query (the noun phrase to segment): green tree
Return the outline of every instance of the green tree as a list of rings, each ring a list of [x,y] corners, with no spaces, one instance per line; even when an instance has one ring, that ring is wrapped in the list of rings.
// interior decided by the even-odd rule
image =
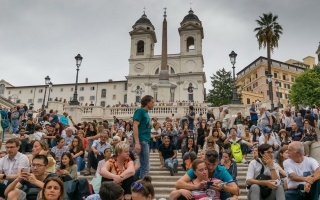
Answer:
[[[275,49],[273,48],[278,47],[278,42],[280,38],[280,34],[282,34],[282,29],[281,25],[279,25],[277,21],[278,17],[277,15],[273,15],[271,12],[267,14],[263,14],[263,16],[259,16],[260,20],[256,20],[256,21],[259,26],[260,27],[255,28],[253,32],[256,32],[256,37],[259,45],[259,49],[263,48],[267,48],[268,69],[268,73],[271,74],[271,53]],[[269,96],[270,96],[270,100],[273,101],[273,93],[271,92]],[[272,83],[269,83],[269,91],[272,91]]]
[[[209,90],[209,93],[207,97],[207,101],[209,104],[210,102],[212,107],[214,107],[229,104],[231,103],[233,96],[233,86],[234,88],[233,79],[231,73],[231,71],[226,71],[223,67],[222,69],[217,71],[214,75],[210,77],[212,86],[212,88],[213,89]],[[238,98],[241,99],[241,95],[239,96],[238,94]]]
[[[301,104],[304,105],[314,105],[312,104],[320,105],[320,66],[314,66],[314,68],[312,69],[308,69],[304,72],[303,72],[298,76],[296,77],[295,82],[292,86],[290,91],[289,92],[289,99],[292,104],[297,105]]]

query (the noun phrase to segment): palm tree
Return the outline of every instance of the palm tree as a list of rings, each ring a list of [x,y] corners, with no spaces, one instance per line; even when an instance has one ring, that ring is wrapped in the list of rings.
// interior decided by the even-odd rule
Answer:
[[[277,15],[273,15],[271,12],[267,14],[263,14],[263,16],[259,16],[260,20],[256,20],[257,24],[258,23],[259,27],[255,28],[253,32],[257,32],[256,35],[257,40],[259,45],[259,49],[263,48],[267,48],[268,71],[268,74],[271,75],[271,52],[273,52],[274,48],[278,46],[278,42],[280,38],[280,34],[282,34],[282,30],[283,30],[281,25],[279,25],[277,21],[278,17]],[[274,106],[273,101],[273,97],[272,82],[269,82],[269,94],[271,102],[271,109],[273,110]]]

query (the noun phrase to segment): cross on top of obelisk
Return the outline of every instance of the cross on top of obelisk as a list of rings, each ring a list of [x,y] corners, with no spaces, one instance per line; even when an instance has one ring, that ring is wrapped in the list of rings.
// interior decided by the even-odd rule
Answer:
[[[166,14],[166,10],[167,8],[165,6],[164,11],[164,16],[165,20],[167,16]]]
[[[192,10],[192,4],[194,4],[190,2],[190,10]]]
[[[146,8],[144,7],[143,9],[145,10],[143,11],[145,15],[145,12]]]

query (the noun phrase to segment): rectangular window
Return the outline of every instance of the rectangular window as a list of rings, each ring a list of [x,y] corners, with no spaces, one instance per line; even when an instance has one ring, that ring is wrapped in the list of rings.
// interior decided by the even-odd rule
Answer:
[[[50,92],[53,92],[53,89],[51,87]]]
[[[195,101],[193,99],[193,93],[189,94],[188,93],[188,97],[189,101],[193,101],[191,102]]]
[[[250,104],[250,98],[247,98],[247,104]]]
[[[21,94],[21,90],[20,89],[19,94]]]
[[[80,91],[84,91],[84,87],[80,87]]]
[[[90,96],[90,101],[91,101],[95,100],[95,96]]]
[[[127,103],[127,94],[125,94],[124,97],[124,103]]]
[[[80,96],[79,99],[79,101],[84,101],[84,96]]]
[[[41,103],[43,101],[42,98],[39,98],[38,101],[38,103]]]
[[[31,104],[29,103],[33,103],[33,99],[28,99],[28,103]]]
[[[39,89],[39,93],[42,93],[43,91],[43,89]]]
[[[274,78],[277,78],[277,73],[274,73]]]
[[[111,99],[116,100],[116,95],[113,95],[113,98]]]
[[[295,77],[291,77],[291,82],[295,82]]]
[[[280,92],[276,92],[276,96],[279,98],[282,98],[282,93]]]
[[[63,92],[63,88],[61,88],[60,91]]]
[[[289,94],[285,94],[285,99],[289,99]]]
[[[140,103],[141,99],[141,96],[136,96],[136,103]]]
[[[283,80],[286,80],[286,75],[283,75]]]
[[[33,90],[31,90],[30,93],[33,93]]]
[[[125,82],[125,90],[127,90],[128,86],[127,82],[126,84]]]
[[[268,79],[266,79],[266,84],[269,84]]]
[[[95,90],[95,87],[90,87],[90,90]]]
[[[75,90],[73,89],[75,88],[71,88],[71,91]]]
[[[12,91],[8,91],[9,96],[11,92]]]
[[[269,75],[268,74],[268,71],[265,71],[265,76]]]
[[[282,83],[280,81],[279,83],[279,87],[282,87]]]
[[[53,101],[53,98],[49,98],[49,101]]]
[[[258,78],[258,74],[256,73],[255,77],[256,75],[256,78]]]
[[[113,89],[116,89],[116,85],[115,86],[114,84]]]
[[[267,94],[269,97],[269,90],[267,90]]]

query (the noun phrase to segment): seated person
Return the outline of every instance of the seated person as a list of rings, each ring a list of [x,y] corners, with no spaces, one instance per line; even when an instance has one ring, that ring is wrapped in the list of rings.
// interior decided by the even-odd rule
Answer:
[[[273,154],[274,152],[272,146],[268,144],[263,144],[258,147],[258,151],[259,157],[257,160],[252,160],[249,165],[247,174],[246,179],[246,183],[248,186],[249,190],[247,195],[249,200],[260,200],[265,199],[280,200],[284,200],[284,190],[282,185],[274,183],[278,180],[280,183],[280,178],[278,164],[273,162]],[[269,196],[261,196],[261,186],[266,186],[270,189]],[[269,180],[257,180],[257,177],[261,174],[262,170],[264,175],[270,178]]]
[[[152,180],[150,176],[146,175],[147,176],[144,176],[142,180],[139,180],[133,183],[131,188],[132,196],[132,200],[149,200],[154,199],[155,193],[153,185],[152,186],[151,180]],[[145,188],[147,190],[141,190],[141,187]]]
[[[185,159],[186,160],[190,158],[192,162],[193,161],[197,158],[197,155],[198,151],[196,146],[195,143],[193,136],[188,136],[187,144],[184,146],[183,146],[181,151],[182,153],[183,164],[182,164],[184,169],[186,169],[185,163]]]
[[[238,199],[239,192],[239,188],[235,182],[229,182],[233,180],[231,176],[228,172],[223,166],[218,165],[219,159],[218,153],[214,150],[210,150],[206,152],[204,161],[206,166],[203,166],[203,169],[196,172],[193,168],[187,171],[187,173],[176,182],[175,187],[178,190],[184,189],[190,191],[207,189],[206,183],[209,179],[214,178],[218,179],[222,181],[222,183],[217,183],[213,184],[210,188],[211,190],[220,191],[220,200],[234,200]],[[197,180],[197,174],[203,178],[200,174],[206,172],[207,169],[206,177],[207,181],[203,182],[198,182],[192,185],[192,181]],[[196,169],[196,166],[193,167]],[[189,198],[190,196],[186,197]]]
[[[61,157],[63,153],[68,152],[69,152],[69,148],[68,147],[64,145],[64,141],[65,141],[60,135],[56,135],[56,146],[54,146],[51,150],[55,155],[56,156],[56,160],[57,164],[60,164],[61,162]]]
[[[69,150],[75,162],[78,167],[78,171],[77,174],[80,175],[80,173],[85,167],[84,156],[85,148],[83,147],[83,143],[80,137],[76,135],[73,140],[69,145],[70,150]]]
[[[313,199],[317,193],[320,189],[320,170],[319,163],[315,159],[308,157],[304,157],[304,149],[303,145],[299,142],[295,141],[290,144],[288,148],[289,158],[285,160],[283,164],[284,168],[288,175],[288,190],[285,195],[286,200],[290,200],[292,199],[296,200]],[[304,190],[304,196],[300,195],[300,190]]]
[[[241,162],[243,163],[247,163],[246,158],[248,147],[252,147],[253,145],[252,143],[246,142],[247,141],[240,139],[242,138],[237,137],[237,133],[235,129],[233,128],[232,127],[229,131],[230,134],[229,135],[224,142],[225,146],[225,149],[229,149],[230,148],[232,143],[240,143],[241,147],[241,149],[243,157]]]
[[[56,177],[52,177],[45,180],[44,184],[43,188],[39,194],[39,200],[63,200],[64,198],[65,191],[64,186],[64,184],[60,178]],[[54,192],[51,191],[54,190]]]
[[[106,148],[104,151],[104,159],[99,161],[98,166],[96,172],[96,177],[100,176],[101,169],[102,169],[106,162],[110,159],[111,159],[111,152],[110,148]]]
[[[287,158],[288,160],[289,155],[288,152],[288,148],[286,147],[281,147],[278,153],[277,158],[273,161],[278,164],[280,177],[281,181],[281,183],[282,183],[285,190],[288,190],[287,185],[287,175],[286,171],[284,171],[283,163]]]
[[[44,183],[48,178],[57,176],[55,175],[57,174],[47,173],[46,171],[48,167],[48,159],[46,156],[42,155],[37,155],[33,157],[31,166],[32,170],[32,173],[26,172],[27,171],[22,171],[20,175],[6,188],[5,192],[5,196],[8,196],[8,199],[12,200],[21,199],[26,199],[27,197],[26,192],[25,194],[26,189],[35,188],[39,189],[39,193],[42,188],[43,190]],[[20,190],[19,188],[22,188],[23,186],[24,190]]]
[[[294,141],[298,141],[302,142],[303,141],[303,137],[304,133],[303,129],[298,128],[297,124],[295,123],[292,124],[292,129],[289,134],[289,137],[291,137],[291,140]]]
[[[245,131],[241,138],[245,141],[252,144],[253,146],[252,138],[252,134],[251,136],[250,130],[249,128],[245,128]],[[248,146],[247,152],[250,153],[251,153],[252,150],[250,146]]]
[[[231,151],[227,149],[223,152],[221,162],[220,160],[220,165],[225,167],[229,173],[232,177],[233,180],[237,180],[237,165],[235,161],[233,160],[232,159],[232,155]]]
[[[315,128],[310,125],[311,124],[309,120],[305,119],[303,123],[304,127],[304,131],[303,142],[304,140],[303,144],[305,152],[305,155],[308,156],[310,155],[310,148],[313,143],[318,141],[318,137]]]
[[[151,132],[150,149],[150,154],[152,150],[154,154],[156,152],[158,151],[159,143],[160,145],[161,131],[160,124],[158,122],[154,122],[153,125],[153,129],[152,127]]]
[[[110,181],[120,184],[124,191],[125,199],[130,199],[131,197],[131,186],[134,181],[134,176],[135,172],[134,165],[133,161],[130,159],[129,154],[130,154],[129,150],[129,146],[123,142],[118,143],[115,148],[115,153],[116,157],[111,158],[108,162],[107,161],[101,170],[100,174],[102,177],[101,184],[105,181],[109,182]]]
[[[172,124],[173,123],[167,122],[166,125],[165,129],[162,132],[162,137],[167,136],[170,138],[171,143],[175,143],[174,142],[176,139],[177,136],[178,138],[178,134],[176,130],[174,130],[174,128]]]
[[[31,152],[32,148],[32,145],[29,140],[29,136],[26,133],[26,131],[24,127],[21,127],[19,130],[19,134],[15,134],[16,139],[18,139],[19,140],[21,144],[20,147],[19,152],[23,153],[27,152]]]
[[[63,181],[64,182],[71,180],[73,180],[77,179],[77,170],[78,168],[76,164],[75,163],[74,159],[72,157],[71,153],[63,153],[61,158],[61,162],[60,169],[58,169],[56,173]]]
[[[218,144],[215,142],[217,142],[222,145],[224,143],[220,141],[222,140],[217,140],[213,137],[215,136],[209,135],[206,139],[206,141],[203,147],[204,150],[215,150],[219,153],[220,152],[220,148]],[[214,133],[216,136],[217,131],[215,131]],[[211,133],[211,130],[210,131]]]
[[[279,143],[276,141],[275,137],[272,136],[272,130],[266,127],[263,130],[264,134],[259,138],[259,143],[260,145],[264,144],[268,144],[272,146],[275,151],[274,158],[275,160],[277,153],[277,151],[279,147]]]
[[[120,185],[114,182],[111,182],[107,181],[109,182],[104,182],[102,183],[98,194],[93,194],[87,197],[86,200],[123,200],[124,198],[124,191]]]
[[[172,143],[170,143],[170,137],[168,136],[164,136],[163,138],[163,142],[159,147],[159,154],[160,162],[161,164],[159,168],[162,169],[164,166],[169,169],[171,177],[172,176],[174,176],[175,175],[173,174],[178,172],[177,165],[178,167],[177,153],[176,146]]]

